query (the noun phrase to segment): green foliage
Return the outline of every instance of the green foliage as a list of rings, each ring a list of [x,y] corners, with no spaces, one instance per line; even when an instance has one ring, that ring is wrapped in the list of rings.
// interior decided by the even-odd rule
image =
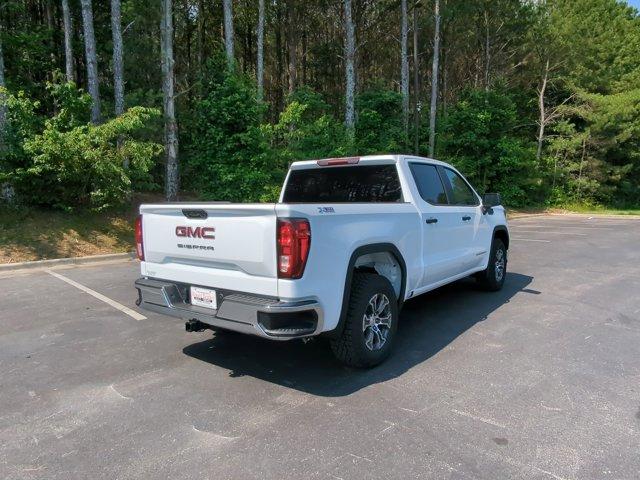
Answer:
[[[608,196],[605,200],[608,204],[631,205],[640,205],[640,88],[616,94],[606,95],[591,94],[585,98],[592,107],[591,114],[586,119],[590,125],[590,131],[593,137],[598,140],[590,143],[589,148],[590,155],[601,160],[606,167],[606,183]]]
[[[530,203],[531,194],[536,191],[539,181],[536,174],[534,149],[532,143],[520,138],[516,131],[518,116],[514,101],[511,96],[500,91],[486,91],[470,90],[464,94],[461,100],[447,112],[447,116],[441,127],[441,135],[440,146],[442,159],[451,163],[461,170],[481,192],[494,191],[501,192],[509,205],[520,206]]]
[[[196,104],[193,117],[188,124],[188,135],[186,141],[187,162],[185,167],[186,187],[196,190],[203,198],[212,200],[257,201],[265,196],[269,197],[274,185],[281,179],[282,165],[271,163],[267,138],[259,123],[263,113],[263,107],[257,102],[253,88],[246,79],[227,70],[222,57],[218,57],[209,63],[203,76],[202,97]]]
[[[89,121],[90,117],[91,101],[90,95],[79,90],[73,82],[60,82],[56,83],[47,83],[47,88],[52,99],[57,114],[51,118],[52,128],[62,131],[66,131],[85,124]]]
[[[401,113],[401,96],[396,92],[378,88],[366,91],[358,95],[356,103],[358,118],[354,142],[350,140],[343,123],[332,114],[330,107],[319,94],[303,87],[290,96],[288,104],[280,115],[278,123],[272,126],[268,125],[262,126],[270,137],[278,158],[285,160],[286,164],[292,161],[349,155],[356,154],[360,155],[395,152],[401,151],[404,140]]]
[[[480,190],[499,190],[510,205],[544,203],[551,205],[576,204],[640,205],[639,141],[640,23],[639,13],[622,0],[548,0],[541,2],[514,0],[441,2],[442,40],[438,102],[436,156],[459,166]],[[217,26],[222,24],[222,9],[204,2],[174,1],[176,98],[180,137],[181,187],[206,199],[244,201],[275,200],[289,162],[313,158],[411,151],[415,132],[404,133],[399,82],[400,47],[397,41],[400,12],[398,1],[363,2],[357,9],[357,65],[356,130],[351,138],[344,129],[343,8],[329,8],[327,2],[275,2],[266,9],[264,105],[255,98],[256,39],[249,34],[257,22],[257,2],[237,2],[233,8],[237,27],[235,75],[228,73]],[[0,184],[10,180],[23,202],[69,208],[84,205],[100,208],[126,198],[130,190],[158,189],[164,178],[163,162],[153,162],[163,131],[163,119],[154,112],[141,120],[128,133],[116,134],[110,120],[100,127],[88,126],[90,98],[73,84],[61,82],[64,57],[61,9],[50,2],[24,0],[3,2],[1,38],[5,64],[7,121],[0,153]],[[158,109],[162,105],[159,22],[161,10],[159,2],[122,0],[126,104]],[[112,110],[112,39],[109,2],[93,2],[94,24],[100,72],[100,87],[105,119]],[[411,83],[411,102],[429,99],[433,22],[429,9],[417,9],[420,87],[416,93]],[[83,40],[74,27],[73,43],[75,74],[81,87],[85,85]],[[539,163],[533,152],[540,122],[538,94],[545,78],[545,131]],[[423,108],[417,140],[422,154],[428,150],[428,108]],[[72,24],[83,25],[78,1],[71,1]],[[120,166],[124,157],[136,158],[128,169]],[[296,76],[290,79],[289,62],[295,60]],[[292,79],[296,90],[286,96]]]
[[[6,122],[3,137],[3,147],[0,151],[0,183],[7,181],[9,172],[16,168],[25,166],[30,159],[24,149],[24,142],[35,135],[42,128],[42,120],[36,113],[40,105],[38,101],[28,98],[24,92],[19,92],[15,95],[10,94],[7,89],[0,87],[0,99],[4,96],[6,116]]]
[[[376,88],[364,92],[358,96],[356,103],[358,118],[356,129],[356,151],[360,154],[391,153],[401,152],[407,143],[402,122],[402,97],[398,92]]]
[[[562,74],[570,84],[587,91],[601,93],[619,92],[637,86],[640,79],[640,18],[635,10],[623,2],[612,0],[550,0],[551,32],[561,48]]]
[[[640,204],[640,198],[640,96],[640,88],[621,93],[606,95],[581,92],[576,98],[575,102],[564,109],[562,119],[553,126],[548,159],[550,169],[553,173],[552,182],[552,201],[556,203],[575,202],[623,206]]]
[[[57,117],[47,121],[43,132],[25,142],[25,150],[33,160],[27,168],[14,172],[19,193],[28,198],[30,204],[67,209],[85,205],[98,211],[122,203],[130,193],[131,183],[129,172],[145,172],[149,170],[155,157],[162,151],[162,147],[154,143],[134,140],[134,135],[151,117],[159,115],[159,111],[140,107],[128,109],[124,114],[101,125],[85,125],[72,128],[67,131],[61,131],[56,127],[60,123]],[[129,164],[128,168],[124,166],[126,160]]]
[[[100,125],[86,125],[90,100],[72,84],[50,84],[48,88],[58,113],[50,118],[44,119],[37,114],[39,102],[30,99],[21,91],[16,96],[4,91],[7,101],[7,125],[5,137],[5,147],[0,154],[0,182],[7,182],[12,185],[18,198],[26,204],[59,208],[68,210],[84,206],[99,210],[122,203],[131,194],[131,176],[139,178],[147,172],[162,149],[157,143],[136,140],[135,135],[151,119],[159,116],[159,111],[142,107],[134,107],[121,116]]]
[[[263,129],[268,133],[274,150],[274,154],[279,160],[281,167],[286,168],[292,161],[330,157],[348,154],[346,129],[330,112],[330,108],[320,95],[305,87],[291,95],[288,104],[280,115],[278,123],[272,126],[264,124]]]

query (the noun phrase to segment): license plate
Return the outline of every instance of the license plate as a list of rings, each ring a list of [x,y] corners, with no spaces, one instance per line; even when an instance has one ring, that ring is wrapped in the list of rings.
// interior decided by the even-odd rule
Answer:
[[[191,287],[190,290],[191,305],[196,306],[217,310],[217,298],[215,290],[207,289],[199,287]]]

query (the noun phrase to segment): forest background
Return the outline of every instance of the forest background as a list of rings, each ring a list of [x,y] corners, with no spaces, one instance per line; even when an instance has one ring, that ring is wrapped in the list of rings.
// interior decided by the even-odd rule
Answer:
[[[101,233],[94,224],[99,212],[109,218],[142,198],[248,201],[275,201],[290,161],[305,159],[383,153],[414,153],[443,160],[457,166],[481,192],[498,191],[510,208],[543,207],[637,209],[640,205],[640,14],[625,1],[607,0],[117,0],[2,0],[0,8],[0,219],[3,225],[0,245],[16,242],[11,230],[28,218],[86,219],[87,232]]]

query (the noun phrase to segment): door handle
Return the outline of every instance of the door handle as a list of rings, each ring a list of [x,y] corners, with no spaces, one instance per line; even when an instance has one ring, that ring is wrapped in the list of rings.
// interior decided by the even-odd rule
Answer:
[[[438,222],[438,219],[436,218],[428,218],[427,220],[426,218],[426,223],[429,224],[434,224]]]
[[[471,216],[463,216],[462,219],[464,221],[469,221],[471,220]]]

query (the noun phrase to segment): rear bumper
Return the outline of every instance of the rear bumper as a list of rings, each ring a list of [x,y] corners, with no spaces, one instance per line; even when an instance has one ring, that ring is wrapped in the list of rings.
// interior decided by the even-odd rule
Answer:
[[[263,297],[221,289],[216,289],[219,309],[215,310],[194,306],[189,303],[189,285],[144,277],[136,280],[135,285],[139,295],[137,304],[147,310],[186,320],[197,320],[211,327],[226,329],[276,340],[285,340],[315,335],[321,332],[323,324],[323,312],[318,302],[311,300],[290,301],[285,302],[275,298]]]

